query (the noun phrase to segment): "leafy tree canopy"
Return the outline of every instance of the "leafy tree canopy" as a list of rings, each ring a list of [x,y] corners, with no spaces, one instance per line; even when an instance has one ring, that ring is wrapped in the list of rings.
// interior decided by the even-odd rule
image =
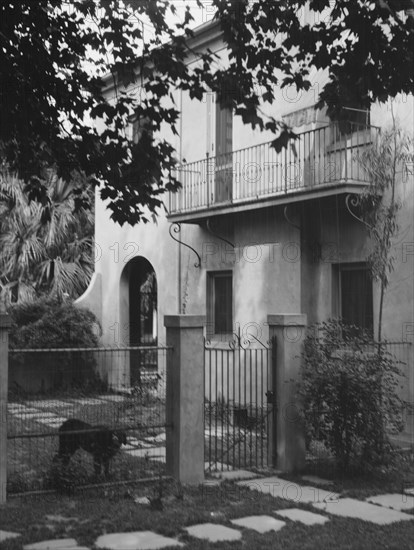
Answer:
[[[272,104],[277,87],[295,86],[297,90],[309,90],[311,68],[327,69],[330,79],[320,92],[320,105],[327,104],[329,113],[337,116],[343,106],[357,103],[367,107],[374,101],[413,91],[414,0],[280,0],[211,0],[231,56],[229,66],[224,69],[214,65],[215,55],[211,52],[195,52],[200,59],[198,67],[187,67],[185,60],[191,48],[191,2],[183,17],[170,24],[177,10],[172,0],[75,0],[66,3],[59,0],[3,0],[0,5],[0,154],[4,163],[26,181],[29,196],[47,203],[48,199],[40,177],[45,167],[53,167],[64,180],[69,180],[74,172],[84,172],[93,184],[102,183],[101,198],[108,199],[113,219],[120,223],[148,221],[148,213],[162,205],[162,193],[177,188],[178,182],[170,173],[175,163],[175,149],[165,140],[152,137],[165,120],[177,133],[178,107],[165,101],[174,89],[188,90],[192,98],[200,98],[208,89],[218,93],[219,100],[231,107],[247,124],[275,132],[274,146],[280,150],[294,134],[283,122],[265,117],[260,110],[261,97]],[[125,130],[133,116],[146,121],[148,131],[136,144]],[[103,93],[105,73],[113,73],[117,89],[116,100],[110,103]],[[138,98],[121,90],[138,79],[144,93]],[[101,120],[105,122],[105,131],[99,133],[93,123]],[[143,19],[151,26],[154,32],[146,35]],[[83,204],[82,190],[78,189],[77,204]],[[304,18],[305,5],[311,16]]]

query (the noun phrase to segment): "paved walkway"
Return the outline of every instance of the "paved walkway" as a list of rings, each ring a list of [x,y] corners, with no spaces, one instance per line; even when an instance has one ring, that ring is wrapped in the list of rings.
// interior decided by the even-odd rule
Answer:
[[[189,526],[182,529],[191,537],[207,540],[211,542],[232,541],[242,540],[244,529],[253,530],[259,535],[272,531],[277,532],[283,529],[289,529],[290,522],[299,522],[307,526],[320,526],[330,521],[330,516],[338,516],[355,518],[379,525],[384,525],[404,521],[414,521],[414,515],[401,511],[414,508],[413,488],[406,488],[406,494],[386,494],[368,498],[364,501],[348,498],[343,498],[338,494],[329,490],[329,481],[314,477],[312,480],[325,488],[291,482],[278,477],[274,476],[265,478],[245,479],[236,483],[248,489],[271,495],[291,502],[293,507],[273,511],[273,515],[258,515],[236,518],[231,521],[232,527],[215,523],[206,523]],[[175,538],[165,537],[152,531],[139,531],[124,533],[111,533],[100,536],[94,543],[94,547],[112,550],[154,550],[169,547],[191,547],[191,542],[187,544]],[[88,550],[78,545],[74,538],[41,541],[23,546],[24,550]],[[246,472],[222,472],[221,477],[225,479],[246,478]],[[0,531],[0,541],[20,536],[20,534]],[[315,509],[314,513],[296,506],[301,503],[311,504]],[[311,481],[308,476],[304,483]]]

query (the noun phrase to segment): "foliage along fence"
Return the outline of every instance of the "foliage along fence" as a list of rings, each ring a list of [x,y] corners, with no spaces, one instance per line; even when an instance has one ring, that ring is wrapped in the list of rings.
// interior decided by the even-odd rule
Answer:
[[[410,341],[385,341],[380,344],[387,354],[394,362],[401,374],[398,381],[398,394],[401,401],[401,423],[402,427],[400,433],[389,433],[394,442],[398,443],[404,446],[407,437],[412,438],[414,434],[414,347]],[[330,453],[316,436],[312,441],[308,442],[307,449],[307,459],[314,464],[315,472],[320,474],[319,467],[319,463],[322,459],[325,468],[325,461],[332,458]],[[364,353],[377,353],[379,344],[374,342],[369,345],[365,345]]]

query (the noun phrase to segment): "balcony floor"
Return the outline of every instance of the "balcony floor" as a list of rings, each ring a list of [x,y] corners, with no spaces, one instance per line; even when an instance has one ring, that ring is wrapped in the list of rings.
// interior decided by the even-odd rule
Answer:
[[[193,208],[184,212],[176,212],[167,215],[167,219],[173,223],[188,223],[197,224],[210,217],[217,216],[229,215],[245,211],[257,210],[258,209],[297,203],[310,200],[314,200],[338,195],[361,194],[368,184],[366,182],[348,180],[337,181],[311,187],[305,187],[278,193],[259,196],[213,204],[197,208]]]

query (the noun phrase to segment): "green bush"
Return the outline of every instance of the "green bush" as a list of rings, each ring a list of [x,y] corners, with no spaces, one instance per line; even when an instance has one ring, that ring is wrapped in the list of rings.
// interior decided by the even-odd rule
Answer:
[[[48,393],[55,390],[63,391],[75,389],[86,393],[107,387],[100,379],[96,371],[96,355],[94,351],[76,350],[80,348],[97,348],[100,325],[92,312],[77,307],[71,302],[61,302],[51,299],[40,299],[33,303],[24,303],[12,306],[9,310],[12,321],[10,336],[10,350],[23,349],[21,350],[35,349],[40,351],[23,351],[10,354],[9,390],[16,395],[24,395],[28,393]],[[51,351],[50,348],[71,348],[74,350]]]
[[[398,376],[401,374],[395,361],[387,351],[385,343],[380,346],[365,335],[357,332],[356,327],[347,326],[335,319],[312,326],[306,336],[303,355],[302,372],[299,392],[303,402],[303,411],[308,447],[311,442],[320,441],[334,455],[338,466],[345,472],[351,466],[368,468],[384,462],[390,448],[387,433],[401,429],[401,402],[397,394]]]
[[[71,302],[60,302],[56,300],[43,298],[34,302],[15,305],[9,308],[12,324],[10,332],[10,348],[36,348],[93,347],[98,346],[98,335],[100,331],[99,322],[91,311],[77,307]]]

